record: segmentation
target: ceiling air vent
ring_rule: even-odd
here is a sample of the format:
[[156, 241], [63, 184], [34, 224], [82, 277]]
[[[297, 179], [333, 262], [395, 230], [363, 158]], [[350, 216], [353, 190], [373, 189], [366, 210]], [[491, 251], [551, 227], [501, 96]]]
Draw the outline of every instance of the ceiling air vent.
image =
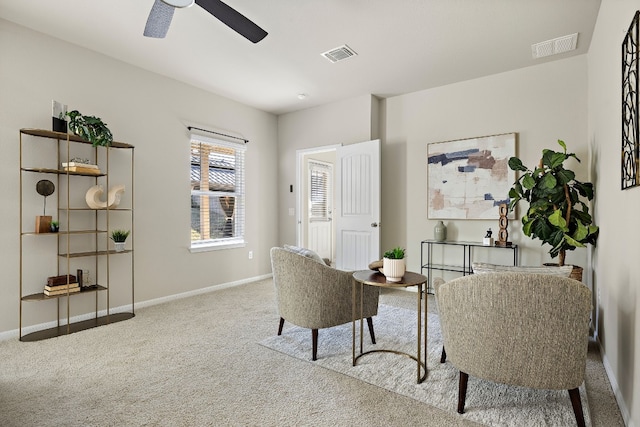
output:
[[535, 59], [567, 52], [576, 49], [577, 44], [578, 33], [573, 34], [538, 43], [532, 45], [532, 57]]
[[351, 57], [358, 54], [352, 49], [345, 44], [339, 47], [330, 50], [321, 54], [323, 56], [333, 63], [335, 63]]

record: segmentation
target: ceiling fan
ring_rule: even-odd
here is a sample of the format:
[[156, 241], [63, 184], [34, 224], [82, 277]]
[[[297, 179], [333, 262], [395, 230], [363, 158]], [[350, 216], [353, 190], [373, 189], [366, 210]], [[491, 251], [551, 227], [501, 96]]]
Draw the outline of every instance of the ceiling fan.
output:
[[169, 28], [175, 8], [184, 8], [192, 6], [195, 3], [217, 18], [226, 25], [250, 41], [256, 43], [263, 39], [268, 33], [260, 27], [240, 13], [220, 0], [155, 0], [147, 20], [143, 36], [157, 38], [164, 38]]

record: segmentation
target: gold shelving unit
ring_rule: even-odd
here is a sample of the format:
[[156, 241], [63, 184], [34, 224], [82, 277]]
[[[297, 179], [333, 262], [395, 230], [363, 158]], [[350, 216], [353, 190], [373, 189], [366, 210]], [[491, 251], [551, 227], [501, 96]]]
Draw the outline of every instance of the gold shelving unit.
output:
[[[61, 167], [63, 161], [68, 162], [82, 145], [91, 143], [75, 135], [39, 129], [20, 129], [20, 277], [19, 340], [24, 341], [34, 341], [68, 334], [111, 323], [129, 319], [135, 316], [134, 255], [134, 145], [114, 141], [109, 147], [91, 147], [94, 162], [104, 167], [104, 172], [96, 174], [66, 171]], [[25, 253], [25, 240], [30, 239], [47, 239], [56, 238], [58, 253], [52, 253], [51, 257], [57, 257], [57, 275], [72, 274], [70, 262], [74, 259], [87, 258], [93, 261], [93, 269], [96, 280], [100, 278], [103, 282], [82, 287], [80, 292], [49, 296], [41, 292], [33, 293], [40, 285], [43, 290], [46, 277], [42, 277], [42, 283], [25, 283], [25, 260], [34, 254]], [[109, 188], [110, 174], [109, 160], [112, 150], [126, 150], [130, 155], [130, 180], [131, 208], [93, 209], [83, 206], [75, 206], [71, 200], [73, 180], [89, 180], [94, 185], [101, 184]], [[63, 217], [67, 220], [59, 225], [61, 229], [58, 233], [39, 233], [34, 229], [28, 228], [24, 220], [26, 206], [24, 176], [32, 173], [47, 176], [56, 181], [58, 221]], [[125, 312], [111, 313], [110, 300], [111, 285], [110, 280], [111, 256], [127, 256], [130, 260], [131, 310]], [[31, 305], [55, 299], [57, 306], [57, 326], [23, 334], [25, 313]], [[128, 241], [130, 249], [120, 252], [109, 250], [108, 234], [111, 216], [118, 212], [127, 214], [131, 232]], [[30, 163], [39, 163], [35, 161], [25, 162], [25, 141], [31, 144], [54, 144], [57, 153], [56, 167], [41, 167]], [[72, 300], [90, 294], [95, 295], [94, 310], [79, 316], [83, 320], [73, 321], [71, 315]], [[93, 213], [92, 228], [79, 230], [72, 229], [74, 213]], [[90, 250], [72, 251], [71, 244], [73, 239], [85, 239], [84, 244]], [[62, 188], [66, 194], [66, 200], [60, 200]], [[104, 295], [104, 305], [99, 304], [99, 295]], [[48, 166], [53, 162], [50, 158], [44, 163]], [[127, 286], [127, 283], [118, 283], [117, 286]], [[100, 267], [104, 266], [105, 271], [101, 272]], [[92, 318], [86, 319], [88, 313]], [[28, 210], [27, 217], [32, 213]]]

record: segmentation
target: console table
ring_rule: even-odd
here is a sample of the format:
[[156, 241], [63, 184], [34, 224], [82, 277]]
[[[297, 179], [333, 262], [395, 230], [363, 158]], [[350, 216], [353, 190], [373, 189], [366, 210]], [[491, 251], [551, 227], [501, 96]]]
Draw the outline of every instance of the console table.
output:
[[[482, 242], [460, 241], [439, 241], [428, 239], [421, 242], [421, 274], [426, 271], [427, 279], [427, 293], [433, 293], [432, 271], [445, 271], [461, 273], [463, 275], [473, 274], [472, 265], [474, 258], [474, 249], [485, 248], [489, 250], [512, 250], [513, 254], [513, 266], [518, 265], [518, 245], [506, 246], [484, 246]], [[434, 245], [444, 245], [456, 249], [461, 250], [461, 263], [457, 264], [447, 264], [442, 260], [438, 263], [434, 263], [433, 257], [434, 249]]]

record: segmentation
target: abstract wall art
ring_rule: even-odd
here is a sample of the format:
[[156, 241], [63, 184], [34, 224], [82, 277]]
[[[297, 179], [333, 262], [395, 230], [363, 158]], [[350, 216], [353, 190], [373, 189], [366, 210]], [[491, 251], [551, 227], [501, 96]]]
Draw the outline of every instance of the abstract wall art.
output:
[[639, 49], [640, 45], [639, 34], [639, 27], [640, 11], [637, 10], [622, 44], [622, 155], [621, 178], [621, 189], [628, 189], [640, 184], [639, 159], [640, 142], [639, 137], [638, 85], [639, 63]]
[[[427, 144], [427, 214], [429, 219], [495, 219], [499, 217], [499, 204], [509, 202], [509, 191], [516, 178], [515, 172], [508, 168], [508, 159], [515, 155], [516, 133], [503, 134]], [[510, 212], [510, 219], [514, 219], [514, 213]]]

